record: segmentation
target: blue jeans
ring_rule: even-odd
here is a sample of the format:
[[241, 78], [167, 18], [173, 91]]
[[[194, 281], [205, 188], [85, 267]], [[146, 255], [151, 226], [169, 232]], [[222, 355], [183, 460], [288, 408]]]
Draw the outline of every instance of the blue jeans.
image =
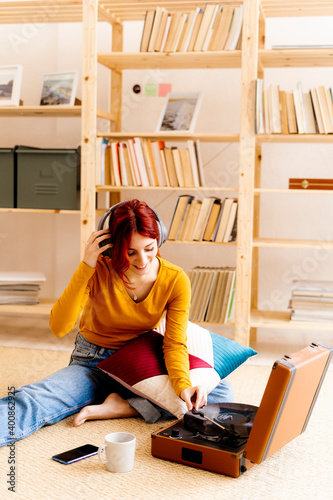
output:
[[[119, 394], [135, 408], [147, 422], [153, 423], [160, 419], [174, 418], [172, 414], [145, 399], [139, 397], [116, 382], [96, 366], [101, 361], [113, 354], [115, 350], [103, 348], [91, 343], [78, 333], [75, 346], [68, 366], [60, 370], [38, 382], [26, 385], [15, 390], [15, 398], [9, 396], [0, 400], [0, 447], [26, 437], [43, 426], [53, 424], [68, 416], [78, 412], [87, 405], [102, 403], [110, 393], [115, 392]], [[229, 383], [224, 381], [208, 395], [208, 403], [233, 401], [233, 392]]]

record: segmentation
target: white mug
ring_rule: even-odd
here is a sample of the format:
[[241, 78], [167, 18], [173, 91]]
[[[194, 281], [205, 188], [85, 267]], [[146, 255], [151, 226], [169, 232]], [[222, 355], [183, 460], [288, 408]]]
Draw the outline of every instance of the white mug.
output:
[[124, 432], [115, 432], [105, 436], [105, 443], [99, 446], [98, 454], [100, 461], [106, 464], [107, 469], [112, 472], [129, 472], [134, 467], [134, 461], [136, 441], [135, 435]]

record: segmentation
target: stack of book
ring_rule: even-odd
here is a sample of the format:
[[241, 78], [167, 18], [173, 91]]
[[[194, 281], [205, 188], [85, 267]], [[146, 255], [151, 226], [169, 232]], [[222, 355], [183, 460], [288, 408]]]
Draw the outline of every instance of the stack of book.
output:
[[223, 199], [213, 196], [202, 199], [196, 199], [191, 195], [184, 194], [178, 197], [175, 209], [171, 221], [168, 238], [169, 240], [188, 241], [208, 241], [220, 243], [225, 243], [235, 241], [237, 234], [237, 214], [238, 202], [236, 198], [225, 198]]
[[196, 322], [225, 323], [231, 322], [234, 318], [235, 294], [235, 275], [236, 273], [234, 268], [216, 268], [196, 267], [188, 272], [191, 284], [192, 296], [191, 307], [189, 317], [190, 321]]
[[323, 85], [312, 88], [309, 92], [303, 92], [302, 87], [302, 83], [298, 82], [297, 88], [291, 92], [287, 92], [280, 89], [278, 85], [272, 85], [267, 89], [263, 89], [263, 80], [259, 78], [256, 82], [256, 118], [255, 125], [257, 134], [328, 134], [333, 133], [333, 88], [326, 89]]
[[46, 281], [45, 275], [43, 273], [29, 272], [0, 272], [0, 304], [16, 304], [20, 305], [33, 304], [39, 304], [39, 299], [40, 285]]
[[170, 13], [163, 6], [148, 10], [146, 14], [140, 48], [140, 52], [167, 52], [210, 51], [233, 50], [240, 48], [243, 16], [243, 6], [235, 6], [212, 4], [206, 4], [204, 9], [198, 7], [185, 13], [178, 11]]
[[204, 185], [202, 162], [200, 152], [199, 141], [188, 140], [184, 143], [187, 147], [167, 147], [164, 141], [155, 141], [135, 137], [126, 141], [118, 142], [110, 142], [103, 138], [98, 138], [96, 148], [97, 153], [96, 164], [100, 166], [97, 170], [98, 174], [96, 181], [98, 185], [130, 186], [197, 187]]
[[333, 321], [333, 281], [321, 281], [301, 280], [299, 281], [294, 281], [292, 285], [292, 295], [289, 303], [289, 307], [291, 310], [291, 320], [298, 321], [328, 322]]

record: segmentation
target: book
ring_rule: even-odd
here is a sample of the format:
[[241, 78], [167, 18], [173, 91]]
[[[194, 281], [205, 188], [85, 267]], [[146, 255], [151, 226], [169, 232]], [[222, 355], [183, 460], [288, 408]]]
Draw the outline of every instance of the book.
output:
[[327, 99], [327, 95], [326, 90], [324, 86], [317, 86], [316, 89], [319, 105], [321, 112], [321, 116], [322, 116], [325, 133], [326, 134], [333, 133], [333, 126], [331, 122], [330, 115], [329, 107]]
[[286, 102], [287, 110], [288, 130], [289, 134], [296, 134], [297, 132], [297, 128], [296, 115], [294, 102], [292, 93], [286, 92]]
[[183, 173], [183, 169], [179, 150], [177, 147], [172, 147], [171, 149], [173, 156], [174, 164], [177, 178], [177, 182], [179, 187], [185, 187], [184, 177]]
[[214, 14], [216, 5], [212, 4], [206, 4], [204, 9], [202, 18], [198, 32], [193, 49], [195, 51], [199, 51], [203, 50], [203, 46], [209, 27]]
[[281, 109], [280, 100], [280, 91], [278, 85], [271, 85], [269, 89], [270, 93], [271, 113], [272, 126], [271, 126], [273, 134], [277, 133], [278, 134], [282, 133]]
[[120, 173], [119, 158], [118, 153], [119, 143], [117, 142], [112, 142], [111, 145], [111, 155], [110, 159], [113, 176], [115, 186], [121, 186], [122, 184]]
[[199, 307], [197, 308], [195, 321], [199, 322], [203, 322], [205, 318], [206, 313], [210, 298], [212, 288], [214, 280], [216, 276], [216, 273], [214, 269], [207, 269], [204, 278], [201, 288], [200, 299]]
[[226, 275], [227, 273], [225, 287], [223, 297], [222, 305], [220, 309], [220, 315], [219, 313], [218, 323], [225, 323], [227, 317], [228, 307], [230, 295], [232, 291], [233, 285], [235, 278], [235, 270], [227, 270]]
[[182, 16], [182, 12], [173, 12], [171, 16], [171, 20], [167, 38], [164, 47], [164, 51], [166, 52], [170, 52], [174, 50], [175, 41], [177, 36], [180, 22]]
[[179, 195], [177, 201], [172, 218], [168, 235], [168, 240], [176, 240], [178, 236], [182, 222], [183, 221], [187, 205], [192, 202], [194, 198], [193, 196], [184, 194], [186, 195]]
[[135, 137], [133, 140], [134, 149], [138, 168], [140, 175], [142, 186], [147, 187], [150, 185], [145, 162], [143, 153], [142, 144], [140, 138]]
[[186, 13], [181, 13], [181, 15], [179, 21], [177, 25], [177, 28], [175, 32], [175, 35], [170, 51], [175, 52], [176, 52], [179, 45], [180, 44], [184, 29], [187, 21], [187, 17], [188, 17]]
[[189, 41], [187, 50], [189, 51], [193, 51], [195, 42], [199, 31], [203, 15], [204, 11], [200, 8], [198, 13], [197, 14], [193, 29]]
[[315, 88], [311, 89], [310, 90], [310, 94], [314, 111], [316, 122], [318, 128], [318, 132], [321, 134], [325, 134], [325, 129], [319, 103], [318, 95]]
[[269, 135], [272, 131], [271, 126], [271, 119], [270, 114], [271, 116], [270, 101], [270, 97], [268, 89], [264, 89], [263, 92], [263, 98], [264, 118], [264, 125], [265, 133]]
[[196, 140], [194, 144], [195, 148], [196, 157], [199, 177], [199, 181], [201, 186], [205, 186], [207, 184], [205, 183], [204, 168], [201, 153], [200, 145], [200, 141], [198, 140]]
[[140, 46], [140, 51], [145, 53], [148, 49], [149, 42], [152, 28], [154, 20], [155, 14], [155, 9], [150, 9], [146, 11], [144, 25], [141, 41]]
[[263, 79], [257, 79], [256, 82], [255, 105], [255, 111], [256, 109], [255, 118], [255, 133], [258, 134], [263, 134], [264, 132], [264, 125], [263, 102]]
[[295, 109], [296, 119], [298, 134], [306, 134], [306, 130], [305, 117], [303, 105], [303, 99], [301, 95], [301, 92], [299, 88], [297, 88], [293, 90], [293, 93], [294, 103]]
[[192, 203], [194, 203], [194, 200], [192, 200], [192, 202], [187, 204], [182, 222], [178, 233], [177, 238], [180, 241], [185, 241], [184, 237], [188, 229], [189, 220], [191, 212]]
[[169, 34], [172, 18], [172, 14], [169, 13], [167, 18], [162, 39], [161, 44], [159, 48], [159, 52], [164, 52], [165, 48], [165, 45]]
[[166, 174], [163, 167], [162, 160], [160, 154], [160, 148], [159, 141], [150, 141], [150, 146], [156, 173], [158, 182], [158, 186], [165, 187], [169, 184], [167, 184]]
[[222, 203], [221, 199], [216, 198], [218, 199], [215, 199], [209, 215], [206, 227], [202, 238], [204, 242], [205, 241], [212, 241], [213, 236], [215, 233], [216, 228], [218, 220], [219, 220], [219, 215], [221, 208]]
[[188, 149], [186, 148], [179, 148], [179, 153], [182, 170], [183, 174], [184, 184], [185, 187], [194, 187], [194, 180], [191, 162], [190, 154]]
[[232, 238], [231, 237], [232, 232], [236, 219], [237, 215], [238, 201], [235, 199], [232, 204], [230, 210], [229, 218], [227, 224], [223, 238], [223, 242], [230, 242]]
[[213, 45], [209, 50], [217, 51], [222, 51], [225, 47], [229, 32], [233, 16], [233, 12], [234, 10], [232, 6], [223, 6], [222, 17], [218, 26], [217, 27], [216, 39], [214, 40]]
[[205, 38], [204, 39], [203, 43], [202, 48], [203, 51], [207, 51], [212, 37], [216, 22], [217, 17], [219, 12], [221, 8], [217, 3], [214, 7], [213, 13], [209, 23]]
[[214, 314], [213, 316], [214, 307], [216, 306], [216, 302], [218, 297], [218, 291], [221, 278], [221, 274], [223, 277], [224, 270], [219, 268], [215, 270], [215, 278], [213, 283], [211, 287], [211, 294], [210, 294], [208, 306], [206, 311], [205, 318], [204, 318], [206, 322], [213, 322], [214, 320]]
[[219, 34], [219, 31], [221, 28], [223, 17], [223, 7], [219, 6], [218, 7], [218, 11], [213, 25], [211, 29], [211, 34], [208, 47], [206, 49], [210, 51], [215, 50], [214, 45], [216, 45], [217, 38]]
[[155, 41], [154, 47], [154, 51], [159, 52], [161, 51], [162, 45], [164, 38], [169, 16], [170, 16], [169, 12], [167, 10], [163, 9], [161, 16], [160, 22], [157, 35]]
[[174, 156], [171, 148], [166, 147], [163, 149], [165, 160], [166, 169], [168, 174], [169, 183], [171, 187], [178, 187], [178, 180], [175, 166], [174, 161]]
[[280, 91], [280, 96], [281, 116], [281, 130], [282, 134], [288, 134], [288, 118], [287, 111], [286, 92], [284, 91]]
[[202, 202], [201, 200], [193, 200], [190, 206], [189, 212], [186, 224], [186, 231], [183, 232], [181, 236], [182, 236], [182, 241], [193, 241], [193, 238], [194, 232], [197, 222], [201, 208]]
[[234, 8], [233, 16], [228, 36], [225, 47], [225, 50], [235, 50], [237, 46], [240, 36], [242, 28], [243, 16], [243, 4], [238, 7]]
[[159, 182], [156, 169], [155, 166], [154, 159], [151, 147], [151, 141], [148, 139], [144, 139], [142, 142], [143, 148], [145, 155], [144, 154], [147, 170], [149, 173], [150, 185], [153, 186], [159, 186]]
[[200, 187], [199, 173], [198, 166], [196, 150], [193, 140], [188, 140], [187, 143], [189, 154], [191, 167], [192, 171], [193, 181], [194, 187]]
[[188, 50], [191, 38], [195, 26], [196, 20], [198, 15], [201, 10], [198, 6], [195, 10], [191, 10], [188, 16], [188, 17], [185, 30], [184, 29], [184, 34], [182, 42], [178, 49], [180, 51], [186, 52]]
[[127, 142], [129, 157], [130, 162], [134, 180], [135, 186], [142, 186], [142, 181], [137, 161], [134, 145], [134, 139], [129, 139]]
[[316, 134], [317, 132], [315, 116], [314, 111], [310, 94], [310, 92], [307, 92], [303, 93], [303, 102], [304, 106], [305, 118], [307, 126], [307, 133], [310, 134]]
[[202, 241], [202, 240], [212, 208], [214, 204], [218, 198], [211, 196], [212, 197], [207, 197], [203, 199], [198, 219], [195, 228], [193, 236], [193, 240], [198, 241]]
[[234, 202], [234, 198], [225, 198], [222, 205], [221, 210], [221, 215], [219, 224], [214, 241], [219, 243], [223, 242], [225, 232], [229, 219], [231, 208]]
[[161, 24], [162, 16], [165, 11], [166, 10], [162, 7], [157, 6], [155, 12], [153, 23], [151, 29], [151, 31], [147, 49], [148, 52], [152, 52], [155, 50], [155, 46], [157, 38], [160, 28]]

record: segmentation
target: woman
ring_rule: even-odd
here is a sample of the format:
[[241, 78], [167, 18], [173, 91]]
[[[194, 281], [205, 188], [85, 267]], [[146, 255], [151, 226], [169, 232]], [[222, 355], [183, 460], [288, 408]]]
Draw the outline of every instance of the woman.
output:
[[[170, 413], [125, 389], [95, 366], [135, 337], [157, 327], [166, 311], [166, 327], [163, 346], [165, 361], [171, 383], [177, 395], [185, 401], [188, 409], [197, 409], [207, 404], [207, 395], [201, 386], [192, 387], [190, 379], [186, 335], [190, 298], [190, 282], [183, 270], [160, 257], [158, 247], [164, 241], [160, 234], [162, 224], [157, 213], [144, 202], [133, 200], [112, 207], [109, 219], [109, 229], [100, 229], [92, 233], [86, 244], [83, 259], [65, 291], [52, 308], [50, 319], [51, 330], [58, 337], [62, 337], [73, 329], [80, 315], [79, 331], [69, 366], [34, 384], [30, 384], [17, 390], [15, 396], [15, 433], [6, 430], [8, 420], [8, 397], [0, 400], [0, 445], [22, 438], [43, 426], [54, 423], [74, 413], [79, 412], [74, 421], [75, 426], [81, 425], [86, 419], [99, 419], [141, 416], [148, 422], [170, 417]], [[208, 402], [232, 401], [231, 387], [225, 382], [208, 395]]]

